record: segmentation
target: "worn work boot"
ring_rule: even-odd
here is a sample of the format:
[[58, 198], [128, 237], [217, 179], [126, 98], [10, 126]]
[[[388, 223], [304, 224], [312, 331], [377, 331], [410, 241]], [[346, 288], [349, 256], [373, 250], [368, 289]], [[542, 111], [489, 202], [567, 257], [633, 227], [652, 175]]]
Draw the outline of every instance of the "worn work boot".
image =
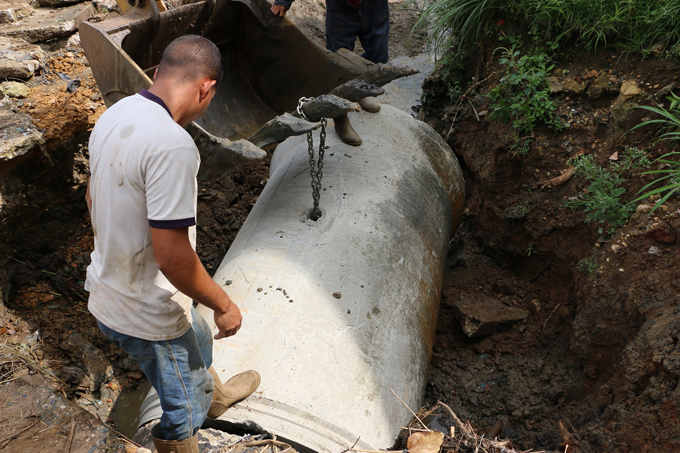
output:
[[336, 132], [342, 141], [347, 144], [353, 146], [358, 146], [362, 144], [362, 139], [354, 129], [350, 123], [347, 113], [345, 113], [337, 117], [333, 118]]
[[151, 431], [152, 440], [156, 448], [157, 453], [199, 453], [198, 444], [198, 433], [188, 439], [177, 441], [164, 440], [160, 438], [161, 435], [160, 424], [156, 424]]
[[358, 101], [362, 109], [370, 113], [378, 113], [381, 109], [381, 105], [372, 97], [364, 97]]
[[216, 418], [223, 414], [228, 408], [250, 396], [258, 387], [261, 379], [259, 373], [252, 370], [246, 371], [230, 378], [227, 382], [223, 384], [212, 366], [208, 369], [214, 380], [214, 394], [207, 417]]

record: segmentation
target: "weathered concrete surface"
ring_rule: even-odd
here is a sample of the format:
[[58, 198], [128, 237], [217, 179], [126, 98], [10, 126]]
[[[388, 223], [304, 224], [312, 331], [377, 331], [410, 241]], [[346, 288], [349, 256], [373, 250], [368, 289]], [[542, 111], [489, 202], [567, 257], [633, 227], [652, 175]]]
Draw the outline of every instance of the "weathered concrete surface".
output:
[[86, 3], [58, 9], [46, 8], [36, 9], [32, 15], [20, 21], [11, 24], [0, 26], [0, 36], [20, 38], [31, 43], [44, 41], [55, 38], [67, 36], [75, 32], [79, 24], [89, 18], [94, 12], [94, 8], [91, 3]]
[[42, 132], [38, 131], [29, 116], [23, 113], [15, 113], [10, 110], [0, 108], [0, 163], [25, 154], [31, 149], [44, 144]]
[[0, 1], [0, 24], [16, 22], [17, 21], [32, 14], [33, 8], [28, 3], [28, 2], [12, 0]]
[[456, 316], [465, 334], [469, 337], [477, 337], [496, 333], [507, 328], [515, 322], [525, 319], [529, 314], [527, 311], [506, 306], [496, 299], [490, 298], [483, 296], [479, 296], [474, 300], [466, 297], [462, 297], [457, 301], [453, 303]]
[[13, 381], [0, 385], [0, 399], [3, 403], [2, 416], [0, 423], [0, 450], [4, 453], [19, 453], [45, 451], [65, 451], [73, 453], [82, 453], [95, 451], [109, 453], [126, 451], [122, 442], [107, 426], [49, 387], [25, 385]]

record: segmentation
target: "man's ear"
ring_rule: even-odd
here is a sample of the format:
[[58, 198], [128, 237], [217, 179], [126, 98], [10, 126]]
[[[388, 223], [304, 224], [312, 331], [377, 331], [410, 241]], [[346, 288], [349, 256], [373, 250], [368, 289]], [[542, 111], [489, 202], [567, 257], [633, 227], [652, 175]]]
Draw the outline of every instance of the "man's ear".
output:
[[158, 68], [156, 68], [154, 72], [153, 80], [155, 81], [157, 77], [158, 72]]
[[217, 81], [215, 80], [207, 79], [207, 78], [201, 83], [200, 88], [200, 98], [201, 102], [203, 100], [209, 95], [210, 89], [216, 85]]

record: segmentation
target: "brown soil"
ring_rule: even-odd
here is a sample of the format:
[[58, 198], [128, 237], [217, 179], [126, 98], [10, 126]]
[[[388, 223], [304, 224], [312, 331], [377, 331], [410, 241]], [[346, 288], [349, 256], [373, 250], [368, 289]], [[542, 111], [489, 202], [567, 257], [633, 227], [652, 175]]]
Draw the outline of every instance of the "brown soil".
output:
[[[638, 146], [655, 158], [668, 151], [665, 144], [652, 145], [655, 131], [641, 130], [624, 136], [624, 132], [641, 121], [644, 111], [620, 111], [618, 92], [598, 97], [584, 93], [558, 96], [561, 118], [572, 126], [561, 132], [539, 129], [526, 158], [511, 158], [511, 128], [482, 114], [479, 120], [466, 101], [463, 110], [447, 108], [428, 111], [425, 118], [447, 138], [465, 170], [468, 195], [464, 221], [450, 245], [451, 276], [442, 301], [428, 394], [431, 403], [442, 400], [483, 434], [500, 420], [505, 428], [500, 435], [512, 439], [516, 448], [579, 451], [680, 451], [677, 392], [680, 375], [678, 356], [678, 277], [674, 233], [680, 226], [680, 202], [673, 200], [650, 217], [645, 207], [609, 239], [598, 231], [599, 224], [586, 223], [584, 213], [564, 206], [586, 188], [587, 183], [576, 175], [559, 186], [543, 184], [568, 170], [567, 160], [578, 152], [592, 154], [603, 167], [614, 153], [625, 154], [625, 145]], [[594, 54], [575, 49], [565, 51], [552, 74], [568, 74], [593, 87], [597, 75], [604, 74], [613, 81], [634, 80], [642, 91], [633, 103], [650, 103], [649, 96], [677, 79], [678, 64], [632, 56], [627, 59], [605, 52]], [[528, 319], [508, 331], [477, 339], [466, 338], [458, 327], [452, 306], [459, 297], [485, 295], [530, 312]], [[498, 57], [480, 51], [481, 79], [491, 76], [478, 93], [483, 96], [498, 82]], [[629, 172], [625, 200], [629, 200], [649, 180]], [[471, 94], [477, 113], [490, 109], [489, 99]], [[590, 258], [596, 266], [595, 272], [578, 271], [577, 264]], [[430, 88], [440, 90], [439, 82], [432, 78]], [[568, 429], [560, 433], [560, 421]]]

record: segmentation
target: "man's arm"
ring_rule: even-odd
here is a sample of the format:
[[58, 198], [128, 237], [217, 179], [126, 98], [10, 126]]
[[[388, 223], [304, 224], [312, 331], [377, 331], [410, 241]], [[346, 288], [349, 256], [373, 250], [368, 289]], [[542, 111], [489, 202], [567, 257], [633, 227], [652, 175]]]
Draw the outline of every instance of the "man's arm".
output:
[[90, 193], [90, 180], [88, 177], [87, 187], [86, 191], [85, 198], [90, 216], [91, 216], [92, 206], [92, 201]]
[[172, 228], [168, 229], [151, 227], [152, 244], [156, 262], [160, 270], [179, 291], [213, 310], [215, 323], [219, 330], [215, 340], [234, 335], [241, 327], [242, 317], [239, 309], [224, 291], [209, 275], [203, 266], [198, 256], [191, 246], [188, 233], [188, 228]]

